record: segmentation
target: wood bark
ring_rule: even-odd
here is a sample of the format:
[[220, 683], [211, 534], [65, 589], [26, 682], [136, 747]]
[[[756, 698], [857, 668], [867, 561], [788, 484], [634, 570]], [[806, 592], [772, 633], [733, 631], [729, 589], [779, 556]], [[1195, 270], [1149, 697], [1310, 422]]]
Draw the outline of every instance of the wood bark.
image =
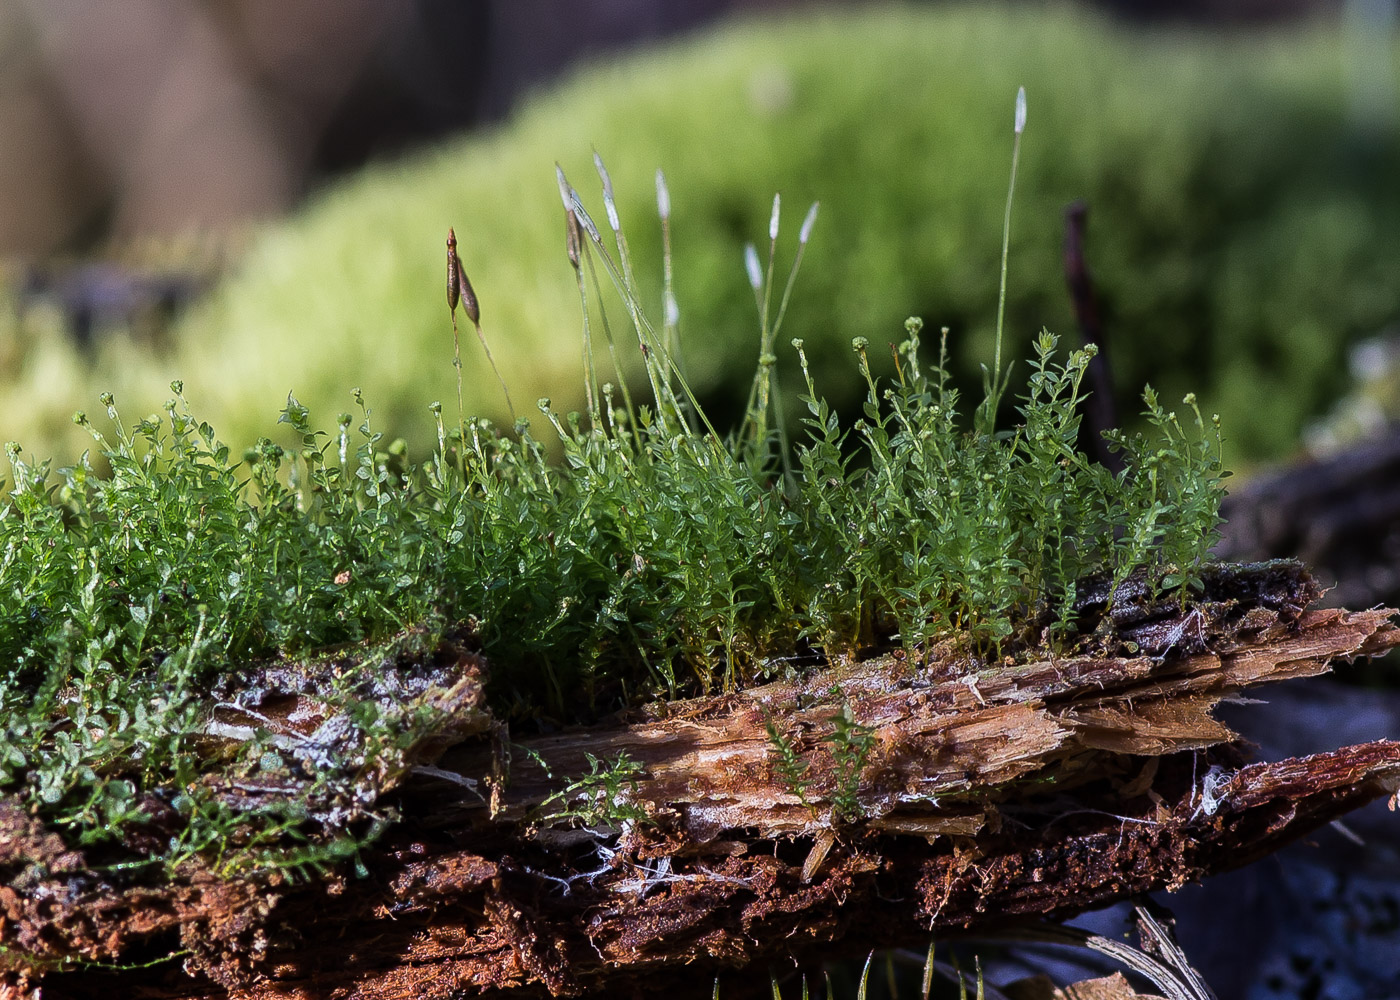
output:
[[[762, 977], [735, 971], [806, 962], [1049, 918], [1157, 889], [1172, 889], [1253, 860], [1357, 806], [1400, 789], [1400, 742], [1380, 741], [1287, 761], [1252, 763], [1211, 709], [1254, 685], [1324, 672], [1332, 660], [1368, 656], [1400, 644], [1391, 611], [1302, 610], [1317, 593], [1295, 569], [1238, 573], [1194, 604], [1154, 605], [1142, 614], [1101, 613], [1113, 632], [1092, 655], [1007, 662], [981, 660], [951, 642], [915, 660], [897, 651], [821, 669], [739, 693], [654, 706], [586, 728], [514, 739], [482, 729], [479, 706], [451, 687], [476, 720], [454, 730], [458, 741], [381, 791], [401, 822], [362, 857], [364, 873], [337, 872], [303, 884], [276, 878], [219, 879], [197, 868], [166, 884], [126, 885], [92, 874], [87, 859], [11, 804], [0, 804], [0, 959], [14, 996], [41, 986], [44, 1000], [101, 996], [291, 998], [453, 997], [495, 990], [571, 996], [593, 988], [708, 994], [717, 975], [731, 997]], [[620, 759], [611, 783], [582, 777]], [[480, 677], [481, 662], [463, 655], [462, 674]]]

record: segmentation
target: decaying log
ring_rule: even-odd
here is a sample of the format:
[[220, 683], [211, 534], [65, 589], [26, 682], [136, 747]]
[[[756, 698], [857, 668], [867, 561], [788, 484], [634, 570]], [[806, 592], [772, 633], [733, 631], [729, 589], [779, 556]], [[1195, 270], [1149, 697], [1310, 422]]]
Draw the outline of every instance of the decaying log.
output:
[[[1347, 811], [1400, 788], [1400, 743], [1382, 741], [1280, 762], [1250, 763], [1211, 709], [1252, 685], [1322, 672], [1333, 659], [1371, 655], [1400, 644], [1391, 611], [1302, 610], [1317, 593], [1299, 571], [1273, 567], [1214, 581], [1196, 604], [1102, 610], [1109, 629], [1095, 654], [1006, 664], [979, 660], [952, 642], [914, 661], [897, 653], [826, 667], [740, 693], [655, 706], [591, 727], [513, 740], [475, 720], [430, 767], [418, 766], [382, 793], [402, 819], [362, 860], [366, 874], [341, 872], [298, 885], [278, 878], [219, 879], [195, 869], [170, 884], [125, 884], [89, 872], [84, 858], [15, 807], [0, 804], [0, 960], [16, 989], [42, 982], [44, 999], [125, 995], [246, 998], [449, 997], [503, 988], [570, 996], [595, 987], [708, 993], [712, 979], [755, 964], [809, 962], [866, 949], [925, 943], [930, 932], [983, 931], [1075, 911], [1151, 890], [1171, 889], [1255, 859]], [[73, 965], [75, 961], [127, 966], [121, 973]]]
[[[1322, 673], [1335, 656], [1363, 655], [1396, 643], [1387, 612], [1312, 611], [1293, 624], [1272, 619], [1245, 647], [1164, 661], [1149, 656], [1041, 661], [1012, 669], [994, 668], [959, 675], [958, 660], [913, 668], [892, 655], [731, 696], [658, 706], [655, 718], [609, 730], [588, 729], [527, 741], [512, 759], [510, 780], [496, 819], [525, 820], [560, 784], [553, 776], [587, 773], [589, 759], [625, 755], [645, 772], [631, 796], [657, 819], [703, 843], [730, 829], [748, 829], [762, 837], [816, 835], [833, 827], [831, 800], [839, 781], [831, 719], [844, 710], [875, 739], [860, 776], [858, 798], [864, 828], [922, 835], [976, 833], [1001, 797], [1021, 795], [1017, 782], [1052, 767], [1057, 789], [1102, 774], [1107, 754], [1155, 756], [1227, 742], [1235, 735], [1209, 714], [1218, 701], [1254, 684]], [[772, 727], [802, 755], [809, 768], [802, 798], [778, 772]], [[478, 746], [449, 751], [442, 768], [482, 776], [492, 769], [489, 751]], [[470, 814], [489, 811], [485, 801], [463, 803]]]

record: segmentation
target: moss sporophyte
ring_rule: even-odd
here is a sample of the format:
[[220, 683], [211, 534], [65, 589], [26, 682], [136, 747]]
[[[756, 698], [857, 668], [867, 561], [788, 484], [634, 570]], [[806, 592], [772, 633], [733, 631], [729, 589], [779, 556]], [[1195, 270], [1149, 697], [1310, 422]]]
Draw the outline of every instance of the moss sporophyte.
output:
[[[1196, 587], [1216, 530], [1221, 472], [1218, 429], [1191, 405], [1185, 422], [1144, 393], [1149, 434], [1109, 434], [1124, 468], [1113, 474], [1080, 450], [1082, 382], [1092, 351], [1057, 356], [1054, 335], [1036, 337], [1014, 421], [996, 423], [1007, 374], [994, 366], [970, 427], [948, 373], [948, 331], [928, 358], [916, 318], [884, 359], [857, 341], [854, 364], [867, 389], [861, 418], [847, 425], [822, 398], [801, 340], [779, 351], [784, 309], [817, 216], [808, 212], [780, 297], [772, 294], [781, 233], [775, 198], [767, 254], [747, 253], [759, 315], [758, 367], [739, 427], [723, 434], [699, 407], [684, 375], [669, 251], [670, 194], [658, 176], [658, 205], [667, 236], [661, 328], [648, 320], [608, 178], [598, 161], [611, 239], [606, 239], [561, 171], [566, 247], [583, 305], [585, 412], [561, 414], [540, 400], [549, 442], [523, 420], [507, 430], [464, 414], [450, 427], [436, 403], [437, 445], [419, 460], [403, 442], [385, 443], [363, 401], [328, 434], [292, 396], [280, 416], [293, 436], [289, 447], [265, 438], [239, 457], [192, 413], [177, 382], [163, 414], [125, 425], [110, 395], [103, 426], [79, 415], [111, 473], [100, 475], [89, 455], [57, 471], [8, 445], [12, 479], [0, 517], [0, 792], [108, 865], [171, 871], [194, 859], [224, 873], [272, 868], [310, 870], [348, 858], [395, 819], [382, 794], [452, 740], [580, 722], [651, 700], [730, 691], [801, 669], [894, 649], [913, 670], [933, 645], [954, 643], [973, 669], [990, 658], [1090, 647], [1103, 637], [1080, 634], [1076, 600], [1087, 579], [1113, 590], [1131, 577], [1152, 592]], [[859, 820], [857, 788], [872, 738], [834, 703], [830, 730], [796, 746], [777, 721], [769, 731], [775, 765], [804, 799], [807, 751], [831, 756], [838, 818]], [[630, 762], [622, 755], [562, 782], [545, 814], [558, 823], [629, 819]], [[773, 391], [787, 355], [806, 387], [802, 426], [787, 427]], [[642, 395], [617, 372], [624, 330], [644, 355], [649, 386]], [[470, 286], [449, 242], [449, 305]], [[606, 287], [622, 302], [623, 324], [608, 320]], [[275, 715], [268, 692], [295, 700], [296, 711]], [[592, 350], [599, 329], [607, 360]]]

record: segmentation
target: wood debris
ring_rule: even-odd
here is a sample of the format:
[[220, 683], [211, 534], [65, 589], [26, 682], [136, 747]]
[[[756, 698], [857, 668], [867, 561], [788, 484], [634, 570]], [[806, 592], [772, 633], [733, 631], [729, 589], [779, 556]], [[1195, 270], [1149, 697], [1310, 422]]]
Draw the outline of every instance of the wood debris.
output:
[[[918, 660], [893, 653], [824, 668], [739, 693], [658, 705], [587, 728], [509, 739], [470, 698], [471, 721], [438, 743], [423, 738], [412, 763], [375, 787], [399, 822], [360, 858], [365, 873], [338, 872], [304, 883], [271, 876], [222, 879], [196, 867], [165, 883], [139, 883], [103, 870], [11, 805], [0, 805], [0, 969], [15, 990], [42, 985], [44, 998], [112, 995], [259, 998], [454, 996], [507, 987], [567, 996], [598, 988], [709, 994], [713, 979], [761, 962], [815, 962], [876, 947], [926, 944], [929, 934], [993, 930], [1184, 884], [1253, 860], [1358, 806], [1400, 789], [1400, 742], [1380, 741], [1288, 761], [1249, 763], [1231, 731], [1212, 716], [1218, 702], [1261, 683], [1322, 673], [1332, 661], [1377, 654], [1400, 643], [1392, 611], [1305, 610], [1317, 594], [1300, 569], [1220, 577], [1201, 601], [1113, 619], [1100, 652], [1008, 664], [973, 657], [950, 643]], [[1067, 996], [1132, 996], [1083, 987]], [[471, 661], [477, 688], [489, 664]]]

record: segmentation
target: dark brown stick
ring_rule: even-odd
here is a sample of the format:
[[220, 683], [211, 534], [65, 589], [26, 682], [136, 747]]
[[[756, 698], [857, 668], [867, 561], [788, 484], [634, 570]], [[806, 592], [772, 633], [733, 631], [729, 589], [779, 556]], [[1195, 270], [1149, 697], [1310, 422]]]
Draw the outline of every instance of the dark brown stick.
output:
[[1086, 373], [1091, 393], [1086, 406], [1086, 419], [1095, 455], [1103, 465], [1116, 473], [1123, 469], [1121, 457], [1110, 450], [1103, 438], [1103, 432], [1118, 426], [1108, 354], [1093, 282], [1085, 255], [1088, 205], [1078, 200], [1065, 209], [1066, 229], [1064, 256], [1065, 276], [1083, 342], [1094, 345], [1098, 352], [1089, 365]]

